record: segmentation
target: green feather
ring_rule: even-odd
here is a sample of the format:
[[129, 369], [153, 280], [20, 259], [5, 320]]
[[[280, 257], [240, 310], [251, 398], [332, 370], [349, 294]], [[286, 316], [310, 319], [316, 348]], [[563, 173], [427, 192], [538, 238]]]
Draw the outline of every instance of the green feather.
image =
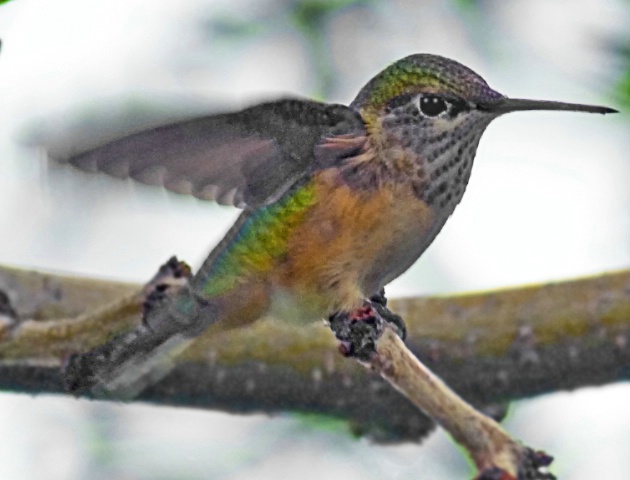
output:
[[251, 275], [272, 270], [278, 259], [287, 253], [290, 236], [293, 232], [304, 220], [310, 209], [316, 202], [315, 184], [311, 182], [303, 186], [270, 205], [256, 211], [242, 224], [233, 239], [216, 258], [208, 273], [203, 288], [203, 293], [210, 298], [219, 296], [231, 290]]

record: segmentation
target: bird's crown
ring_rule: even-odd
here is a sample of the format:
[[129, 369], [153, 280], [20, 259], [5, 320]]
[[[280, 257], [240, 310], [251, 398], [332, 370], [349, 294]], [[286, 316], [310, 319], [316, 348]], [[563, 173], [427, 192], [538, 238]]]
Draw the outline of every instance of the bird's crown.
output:
[[368, 110], [375, 113], [381, 110], [394, 99], [402, 95], [413, 95], [421, 93], [442, 94], [446, 96], [452, 96], [476, 103], [500, 100], [503, 96], [489, 87], [485, 80], [469, 68], [455, 61], [437, 55], [425, 54], [414, 54], [397, 61], [382, 71], [366, 84], [352, 103], [353, 107], [362, 110]]

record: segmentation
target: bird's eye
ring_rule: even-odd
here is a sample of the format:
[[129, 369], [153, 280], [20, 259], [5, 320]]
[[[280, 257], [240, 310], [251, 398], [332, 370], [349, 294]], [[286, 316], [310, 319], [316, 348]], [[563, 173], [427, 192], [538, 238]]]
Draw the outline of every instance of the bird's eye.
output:
[[449, 103], [440, 97], [432, 95], [425, 95], [420, 98], [419, 105], [420, 110], [422, 114], [428, 117], [435, 117], [447, 111], [449, 107]]

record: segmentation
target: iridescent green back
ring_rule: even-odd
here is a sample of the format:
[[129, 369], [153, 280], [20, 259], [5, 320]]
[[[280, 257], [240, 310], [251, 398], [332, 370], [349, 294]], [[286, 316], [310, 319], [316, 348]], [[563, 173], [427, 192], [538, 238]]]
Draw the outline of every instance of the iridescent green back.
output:
[[212, 255], [203, 265], [195, 279], [195, 285], [205, 297], [213, 298], [226, 293], [257, 273], [270, 271], [276, 264], [277, 260], [286, 254], [291, 233], [303, 222], [311, 207], [316, 203], [315, 187], [312, 181], [293, 190], [275, 203], [252, 212], [244, 212], [221, 243], [215, 249]]

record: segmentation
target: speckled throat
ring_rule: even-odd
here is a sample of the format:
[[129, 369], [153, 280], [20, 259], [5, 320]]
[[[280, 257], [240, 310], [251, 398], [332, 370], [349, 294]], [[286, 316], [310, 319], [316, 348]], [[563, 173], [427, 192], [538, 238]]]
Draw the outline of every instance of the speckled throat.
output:
[[447, 218], [461, 200], [470, 177], [474, 159], [479, 141], [484, 131], [494, 116], [473, 110], [467, 111], [465, 116], [439, 122], [430, 122], [419, 114], [416, 105], [411, 102], [397, 108], [393, 108], [378, 120], [379, 124], [376, 128], [372, 129], [370, 141], [374, 150], [372, 161], [362, 163], [361, 168], [345, 169], [346, 178], [365, 187], [391, 181], [411, 184], [416, 195], [435, 209], [436, 216]]

